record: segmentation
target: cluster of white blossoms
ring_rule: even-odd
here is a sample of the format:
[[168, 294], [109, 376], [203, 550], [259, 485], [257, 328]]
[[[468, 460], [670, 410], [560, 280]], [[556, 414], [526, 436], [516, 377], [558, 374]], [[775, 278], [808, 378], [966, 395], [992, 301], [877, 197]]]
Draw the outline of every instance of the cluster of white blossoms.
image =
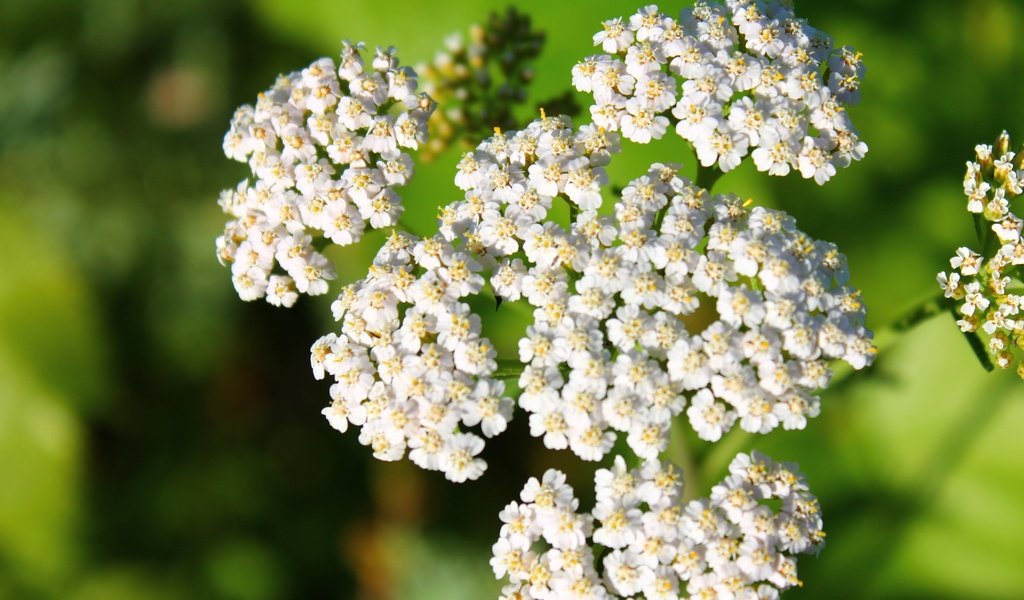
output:
[[332, 426], [344, 433], [350, 424], [361, 427], [359, 441], [371, 447], [376, 458], [388, 461], [400, 460], [408, 451], [410, 459], [423, 469], [443, 471], [447, 479], [458, 482], [479, 478], [487, 464], [477, 457], [484, 447], [484, 438], [468, 429], [477, 426], [485, 438], [504, 432], [515, 405], [511, 399], [503, 397], [504, 383], [491, 377], [496, 368], [495, 352], [487, 338], [481, 337], [480, 320], [461, 299], [479, 292], [485, 283], [475, 258], [438, 236], [421, 240], [395, 232], [377, 255], [367, 277], [345, 288], [332, 307], [335, 318], [342, 323], [340, 333], [323, 336], [311, 348], [311, 363], [317, 379], [330, 375], [336, 380], [329, 390], [333, 401], [323, 412]]
[[[871, 363], [875, 352], [858, 292], [848, 287], [845, 259], [832, 244], [814, 240], [797, 230], [793, 219], [783, 213], [758, 207], [751, 210], [736, 196], [710, 194], [679, 175], [675, 167], [658, 164], [624, 189], [611, 217], [600, 215], [602, 164], [616, 144], [614, 135], [586, 125], [575, 133], [565, 118], [543, 118], [516, 134], [497, 134], [462, 159], [456, 183], [467, 191], [466, 198], [442, 211], [442, 232], [449, 240], [463, 239], [489, 272], [494, 295], [505, 301], [525, 300], [533, 309], [534, 322], [519, 343], [519, 358], [526, 366], [520, 378], [519, 405], [530, 414], [530, 431], [552, 449], [569, 448], [585, 460], [598, 460], [611, 450], [619, 431], [639, 456], [652, 459], [667, 447], [671, 420], [685, 409], [694, 430], [705, 440], [716, 441], [735, 424], [750, 432], [767, 433], [779, 426], [797, 430], [820, 411], [814, 391], [826, 387], [831, 374], [826, 361], [839, 358], [859, 369]], [[555, 197], [572, 207], [568, 229], [548, 215]]]
[[503, 523], [491, 562], [496, 578], [510, 580], [502, 591], [501, 600], [591, 600], [629, 598], [636, 600], [674, 600], [686, 597], [756, 599], [778, 598], [779, 591], [799, 584], [795, 555], [819, 552], [825, 538], [818, 501], [792, 465], [779, 464], [757, 453], [739, 455], [732, 461], [727, 478], [712, 488], [710, 497], [681, 504], [682, 484], [678, 470], [653, 459], [630, 471], [619, 456], [611, 470], [598, 470], [595, 476], [596, 504], [591, 513], [582, 513], [563, 472], [548, 470], [542, 480], [530, 479], [520, 494], [521, 502], [511, 502], [499, 516]]
[[395, 188], [404, 185], [413, 173], [412, 161], [405, 149], [415, 149], [427, 139], [427, 121], [435, 105], [426, 95], [416, 95], [417, 79], [412, 69], [400, 67], [393, 48], [377, 50], [367, 69], [361, 44], [344, 44], [338, 65], [330, 58], [320, 59], [301, 71], [281, 76], [272, 88], [260, 95], [255, 105], [238, 108], [223, 142], [227, 157], [249, 164], [253, 177], [222, 193], [219, 201], [225, 212], [233, 217], [216, 243], [221, 264], [231, 264], [234, 285], [243, 301], [264, 298], [273, 305], [291, 306], [300, 294], [317, 295], [326, 293], [335, 271], [327, 259], [315, 249], [314, 235], [342, 246], [360, 240], [367, 223], [375, 229], [395, 225], [403, 208]]
[[[440, 209], [438, 233], [428, 238], [393, 231], [363, 278], [344, 288], [331, 308], [340, 328], [313, 343], [310, 361], [316, 379], [331, 379], [330, 403], [321, 413], [341, 433], [353, 426], [378, 460], [409, 460], [458, 484], [484, 474], [484, 441], [505, 431], [517, 405], [528, 413], [530, 433], [552, 449], [569, 449], [584, 460], [598, 461], [611, 452], [619, 435], [644, 463], [630, 470], [621, 456], [595, 474], [596, 507], [585, 514], [559, 470], [530, 481], [500, 515], [503, 525], [490, 562], [508, 600], [669, 600], [683, 597], [769, 599], [799, 582], [795, 555], [819, 551], [825, 541], [818, 502], [794, 468], [758, 454], [739, 454], [707, 498], [684, 503], [678, 469], [659, 462], [674, 419], [684, 414], [700, 439], [715, 442], [734, 427], [763, 435], [777, 428], [801, 429], [821, 411], [816, 393], [829, 384], [833, 359], [864, 369], [876, 356], [859, 292], [850, 286], [845, 257], [832, 245], [801, 233], [792, 217], [727, 194], [714, 195], [679, 174], [679, 165], [657, 163], [612, 196], [605, 167], [620, 148], [620, 135], [642, 144], [662, 137], [671, 125], [694, 146], [704, 175], [731, 171], [750, 153], [758, 170], [781, 176], [795, 170], [821, 184], [866, 153], [845, 110], [859, 97], [861, 57], [795, 17], [787, 0], [698, 1], [675, 20], [648, 5], [630, 18], [609, 20], [594, 40], [608, 54], [586, 58], [573, 69], [573, 85], [594, 95], [593, 123], [574, 128], [569, 118], [542, 116], [519, 131], [505, 131], [532, 75], [527, 65], [544, 41], [515, 10], [475, 31], [470, 48], [455, 47], [427, 75], [453, 105], [435, 119], [437, 153], [461, 130], [476, 137], [494, 126], [494, 134], [460, 159], [455, 183], [465, 197]], [[362, 45], [344, 44], [339, 65], [327, 57], [282, 78], [255, 103], [238, 109], [223, 143], [226, 155], [251, 167], [252, 178], [221, 194], [220, 205], [232, 218], [216, 246], [241, 298], [291, 307], [300, 294], [325, 294], [334, 273], [320, 243], [353, 244], [369, 228], [396, 227], [403, 207], [395, 190], [413, 175], [409, 151], [425, 147], [434, 101], [418, 92], [415, 72], [399, 66], [393, 49], [379, 50], [366, 65]], [[979, 256], [962, 248], [953, 275], [939, 277], [949, 296], [964, 299], [964, 330], [981, 326], [996, 342], [1024, 344], [1021, 297], [1008, 293], [1014, 267], [1024, 261], [1021, 222], [1009, 212], [1008, 198], [1021, 193], [1024, 179], [1012, 154], [993, 160], [981, 150], [968, 176], [971, 209], [990, 221], [1002, 247], [983, 269]], [[500, 361], [470, 301], [485, 295], [532, 309], [532, 321], [518, 341], [518, 361]], [[493, 91], [492, 70], [505, 82]]]
[[795, 16], [791, 1], [728, 0], [723, 4], [701, 1], [682, 11], [678, 20], [664, 15], [653, 5], [645, 7], [628, 19], [617, 18], [607, 21], [594, 40], [607, 54], [588, 57], [573, 69], [573, 84], [578, 90], [593, 94], [596, 104], [590, 108], [595, 123], [642, 144], [662, 137], [674, 121], [677, 134], [692, 143], [701, 164], [726, 172], [736, 168], [749, 153], [759, 171], [782, 177], [793, 170], [821, 184], [867, 152], [845, 109], [859, 101], [860, 76], [864, 73], [860, 54], [848, 48], [834, 49], [832, 39]]
[[976, 161], [968, 162], [964, 182], [967, 210], [975, 216], [984, 255], [962, 246], [950, 260], [951, 272], [938, 273], [938, 282], [946, 297], [957, 302], [961, 317], [958, 321], [961, 330], [967, 333], [982, 331], [988, 336], [988, 349], [996, 365], [1005, 369], [1017, 364], [1018, 374], [1024, 379], [1024, 361], [1019, 358], [1024, 346], [1024, 281], [1021, 267], [1024, 263], [1024, 221], [1011, 211], [1011, 202], [1024, 193], [1024, 155], [1011, 152], [1008, 134], [1004, 132], [997, 141], [995, 148], [991, 145], [976, 146]]

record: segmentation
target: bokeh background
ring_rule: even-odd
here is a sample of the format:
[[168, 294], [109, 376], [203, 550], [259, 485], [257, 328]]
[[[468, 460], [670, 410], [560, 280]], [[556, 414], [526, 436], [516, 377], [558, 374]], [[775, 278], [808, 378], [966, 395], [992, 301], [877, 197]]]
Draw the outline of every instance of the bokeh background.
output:
[[[329, 397], [308, 370], [308, 345], [331, 326], [327, 298], [303, 300], [291, 311], [239, 301], [212, 250], [223, 221], [215, 196], [244, 176], [245, 167], [222, 158], [220, 143], [232, 112], [283, 73], [336, 53], [343, 37], [398, 47], [405, 64], [431, 59], [446, 37], [504, 8], [506, 0], [174, 0], [0, 0], [0, 598], [135, 599], [217, 598], [242, 599], [476, 600], [497, 597], [487, 560], [498, 529], [497, 513], [529, 477], [555, 465], [567, 471], [586, 503], [594, 466], [542, 449], [521, 416], [484, 453], [491, 466], [484, 479], [457, 487], [408, 463], [380, 464], [354, 438], [331, 430], [318, 413]], [[800, 464], [822, 501], [829, 538], [824, 553], [799, 562], [805, 586], [789, 598], [1024, 598], [1024, 384], [1008, 373], [985, 374], [947, 314], [889, 341], [875, 367], [826, 392], [823, 413], [807, 430], [757, 438], [733, 434], [715, 447], [693, 441], [700, 485], [709, 488], [735, 452], [753, 447]], [[1017, 40], [1024, 4], [1007, 0], [803, 2], [796, 7], [811, 23], [864, 52], [868, 71], [861, 105], [850, 112], [872, 151], [824, 187], [796, 178], [767, 178], [745, 166], [717, 185], [795, 214], [805, 232], [840, 244], [869, 308], [869, 324], [879, 331], [935, 289], [934, 276], [957, 246], [975, 241], [960, 189], [963, 166], [976, 143], [990, 141], [1005, 127], [1024, 142], [1024, 44]], [[566, 89], [572, 64], [591, 50], [590, 39], [601, 19], [631, 13], [637, 6], [620, 0], [561, 2], [518, 0], [515, 5], [549, 34], [531, 97], [547, 98]], [[403, 194], [415, 227], [430, 232], [435, 207], [459, 197], [451, 182], [459, 148], [424, 166]], [[682, 143], [669, 141], [646, 147], [627, 145], [610, 173], [621, 184], [656, 160], [695, 161]], [[336, 253], [342, 282], [361, 277], [380, 238], [369, 236], [361, 245]]]

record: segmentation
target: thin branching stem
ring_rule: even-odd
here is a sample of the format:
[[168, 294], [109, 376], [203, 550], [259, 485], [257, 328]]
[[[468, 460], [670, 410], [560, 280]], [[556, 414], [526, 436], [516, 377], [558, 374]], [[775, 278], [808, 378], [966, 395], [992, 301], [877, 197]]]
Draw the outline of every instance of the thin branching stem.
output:
[[711, 193], [715, 184], [724, 173], [718, 168], [713, 166], [709, 167], [704, 167], [698, 164], [696, 180], [695, 184]]

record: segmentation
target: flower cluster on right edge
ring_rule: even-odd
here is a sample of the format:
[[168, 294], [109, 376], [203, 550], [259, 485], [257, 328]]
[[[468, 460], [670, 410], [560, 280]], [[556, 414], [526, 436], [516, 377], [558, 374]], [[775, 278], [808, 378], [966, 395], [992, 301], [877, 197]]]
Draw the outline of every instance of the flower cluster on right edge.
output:
[[980, 244], [980, 252], [962, 246], [950, 260], [951, 271], [938, 273], [938, 282], [946, 297], [956, 303], [959, 318], [957, 322], [963, 332], [970, 334], [984, 333], [987, 337], [987, 350], [995, 365], [1007, 370], [1017, 364], [1017, 373], [1024, 379], [1024, 315], [1024, 289], [1021, 285], [1021, 267], [1024, 263], [1024, 238], [1021, 233], [1024, 222], [1012, 210], [1011, 202], [1024, 192], [1024, 154], [1010, 151], [1010, 138], [1004, 131], [994, 145], [980, 145], [976, 147], [976, 160], [968, 162], [964, 183], [964, 192], [967, 199], [967, 211], [973, 214]]

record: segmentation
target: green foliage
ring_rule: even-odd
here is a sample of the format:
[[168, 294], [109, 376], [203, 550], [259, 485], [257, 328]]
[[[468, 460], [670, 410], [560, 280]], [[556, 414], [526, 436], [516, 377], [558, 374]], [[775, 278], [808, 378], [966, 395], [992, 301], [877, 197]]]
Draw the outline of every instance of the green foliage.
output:
[[[70, 573], [79, 554], [79, 540], [82, 455], [82, 428], [77, 414], [95, 410], [105, 387], [100, 349], [102, 345], [87, 289], [77, 274], [70, 270], [59, 249], [43, 244], [44, 237], [10, 213], [0, 225], [0, 250], [7, 259], [0, 288], [0, 455], [5, 456], [0, 503], [0, 593], [55, 592]], [[58, 370], [68, 377], [53, 377]]]

